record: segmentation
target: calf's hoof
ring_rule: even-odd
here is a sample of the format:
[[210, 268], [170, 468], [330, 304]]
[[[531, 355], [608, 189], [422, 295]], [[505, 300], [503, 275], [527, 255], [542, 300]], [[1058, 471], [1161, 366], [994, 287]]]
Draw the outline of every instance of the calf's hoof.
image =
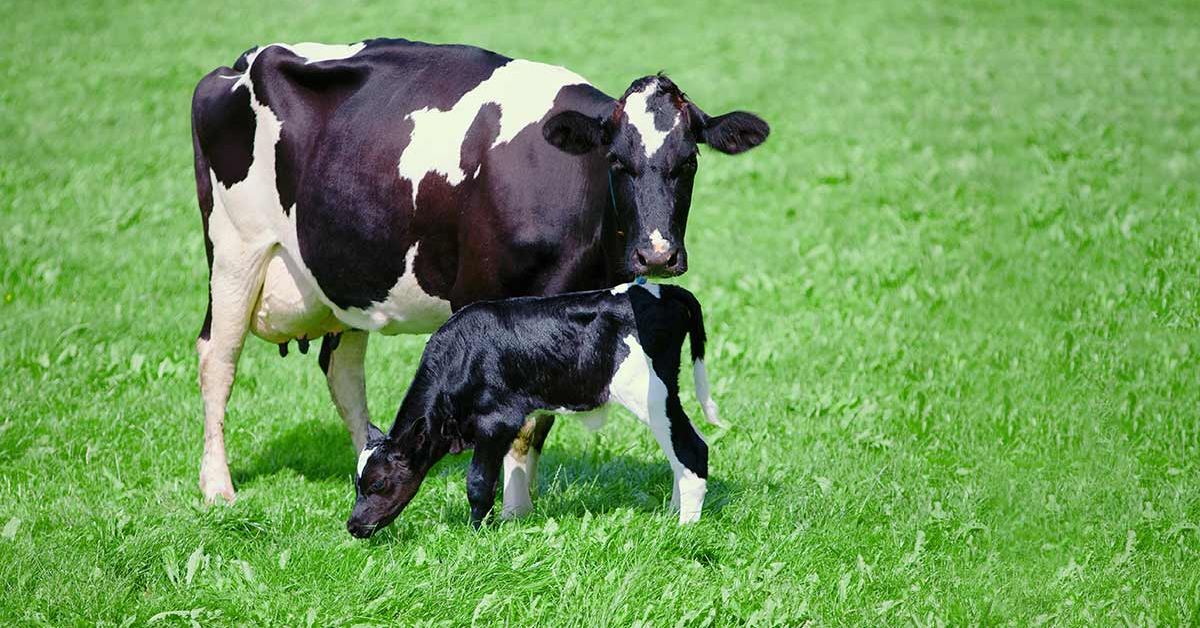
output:
[[526, 516], [533, 511], [533, 506], [531, 502], [527, 501], [510, 504], [505, 504], [501, 512], [500, 519], [507, 520], [511, 520]]

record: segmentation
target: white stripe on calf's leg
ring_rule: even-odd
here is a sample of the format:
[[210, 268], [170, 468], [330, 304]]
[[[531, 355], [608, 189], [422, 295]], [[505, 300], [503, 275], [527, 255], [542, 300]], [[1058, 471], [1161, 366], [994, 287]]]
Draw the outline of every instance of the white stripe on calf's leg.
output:
[[536, 466], [536, 455], [532, 450], [523, 455], [519, 455], [514, 450], [510, 450], [503, 459], [503, 505], [501, 515], [502, 519], [514, 519], [525, 515], [533, 510], [530, 491], [531, 480]]

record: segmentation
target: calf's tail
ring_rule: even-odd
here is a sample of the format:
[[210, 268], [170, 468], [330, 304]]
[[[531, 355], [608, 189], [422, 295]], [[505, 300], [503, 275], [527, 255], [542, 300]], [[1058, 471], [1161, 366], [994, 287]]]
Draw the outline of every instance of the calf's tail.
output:
[[717, 403], [712, 398], [710, 384], [704, 360], [706, 336], [701, 305], [693, 294], [683, 289], [678, 288], [670, 291], [673, 298], [685, 306], [689, 314], [690, 326], [688, 331], [693, 367], [693, 374], [696, 393], [707, 423], [722, 427], [728, 426], [719, 419]]

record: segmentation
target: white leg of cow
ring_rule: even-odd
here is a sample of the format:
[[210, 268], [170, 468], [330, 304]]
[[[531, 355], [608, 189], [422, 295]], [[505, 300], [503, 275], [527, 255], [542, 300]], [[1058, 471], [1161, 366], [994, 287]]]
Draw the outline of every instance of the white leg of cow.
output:
[[199, 482], [205, 502], [212, 503], [220, 498], [232, 503], [235, 495], [229, 471], [224, 439], [224, 421], [226, 409], [254, 303], [261, 289], [263, 271], [270, 247], [259, 250], [241, 250], [232, 252], [218, 248], [215, 252], [210, 282], [211, 306], [211, 324], [208, 338], [198, 338], [199, 375], [204, 407], [204, 451], [201, 463]]
[[364, 364], [369, 333], [363, 331], [350, 330], [342, 333], [336, 349], [331, 352], [326, 377], [332, 399], [349, 432], [356, 452], [361, 451], [366, 443], [369, 420], [365, 382]]

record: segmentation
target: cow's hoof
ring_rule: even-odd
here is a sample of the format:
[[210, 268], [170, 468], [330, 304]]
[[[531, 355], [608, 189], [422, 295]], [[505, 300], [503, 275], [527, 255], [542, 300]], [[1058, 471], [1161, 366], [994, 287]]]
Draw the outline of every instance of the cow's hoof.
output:
[[206, 504], [211, 505], [222, 502], [229, 504], [235, 503], [236, 498], [236, 494], [231, 484], [228, 480], [211, 482], [202, 477], [200, 483], [200, 487]]

